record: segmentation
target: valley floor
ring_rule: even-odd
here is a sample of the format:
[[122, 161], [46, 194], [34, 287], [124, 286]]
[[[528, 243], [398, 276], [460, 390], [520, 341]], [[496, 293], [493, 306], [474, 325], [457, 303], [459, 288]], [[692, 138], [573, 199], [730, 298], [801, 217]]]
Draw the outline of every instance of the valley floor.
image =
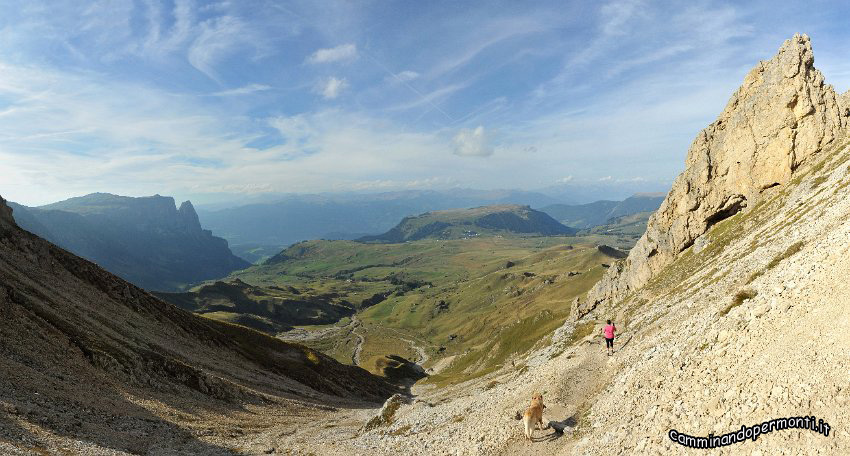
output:
[[[565, 348], [566, 333], [560, 332], [561, 342], [535, 353], [528, 363], [459, 385], [444, 388], [422, 385], [413, 387], [413, 399], [398, 411], [389, 427], [363, 432], [363, 425], [377, 410], [349, 410], [326, 414], [289, 434], [284, 431], [292, 425], [279, 425], [254, 437], [244, 445], [244, 451], [251, 452], [269, 446], [273, 442], [285, 442], [284, 448], [297, 449], [304, 454], [505, 454], [550, 454], [569, 449], [575, 440], [575, 430], [592, 397], [606, 385], [613, 374], [600, 337], [595, 333]], [[543, 392], [545, 405], [544, 421], [549, 427], [535, 433], [533, 442], [526, 441], [522, 434], [522, 422], [516, 419], [517, 412], [527, 406], [528, 398], [536, 391]]]

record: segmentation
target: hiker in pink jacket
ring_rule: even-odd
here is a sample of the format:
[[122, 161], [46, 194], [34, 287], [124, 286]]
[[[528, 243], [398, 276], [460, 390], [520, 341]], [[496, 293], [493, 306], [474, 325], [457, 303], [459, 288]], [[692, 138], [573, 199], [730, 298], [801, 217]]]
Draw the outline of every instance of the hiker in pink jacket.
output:
[[606, 325], [602, 331], [604, 337], [606, 341], [606, 347], [608, 356], [613, 355], [613, 342], [615, 337], [616, 327], [609, 318]]

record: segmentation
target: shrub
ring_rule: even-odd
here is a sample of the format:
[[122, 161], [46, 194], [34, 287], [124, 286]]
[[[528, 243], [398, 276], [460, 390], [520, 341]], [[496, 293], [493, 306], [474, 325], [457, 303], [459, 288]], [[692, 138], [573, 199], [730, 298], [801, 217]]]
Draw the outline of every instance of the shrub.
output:
[[778, 255], [767, 265], [767, 269], [770, 269], [776, 266], [782, 261], [790, 257], [800, 251], [804, 245], [804, 241], [798, 241], [791, 245], [782, 253]]
[[724, 316], [728, 314], [731, 310], [740, 305], [746, 300], [754, 298], [757, 294], [756, 290], [748, 289], [740, 290], [733, 296], [732, 301], [720, 314], [720, 316]]

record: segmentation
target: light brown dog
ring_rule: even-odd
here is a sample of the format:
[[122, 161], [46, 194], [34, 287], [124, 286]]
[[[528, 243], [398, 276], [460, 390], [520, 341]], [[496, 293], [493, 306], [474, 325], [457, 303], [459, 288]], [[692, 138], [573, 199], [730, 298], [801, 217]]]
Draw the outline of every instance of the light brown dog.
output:
[[543, 411], [544, 407], [542, 394], [538, 393], [534, 393], [531, 400], [531, 404], [525, 411], [522, 416], [523, 420], [525, 435], [526, 439], [532, 440], [534, 428], [537, 427], [542, 430], [543, 428]]

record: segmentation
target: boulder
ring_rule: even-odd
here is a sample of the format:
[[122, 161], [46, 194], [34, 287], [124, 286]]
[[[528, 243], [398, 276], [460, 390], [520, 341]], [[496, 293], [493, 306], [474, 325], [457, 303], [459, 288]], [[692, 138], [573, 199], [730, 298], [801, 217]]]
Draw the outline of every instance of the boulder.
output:
[[402, 395], [397, 393], [387, 399], [377, 415], [368, 421], [364, 427], [364, 431], [369, 431], [380, 427], [389, 425], [393, 422], [393, 418], [396, 412], [402, 405], [407, 403], [407, 399]]

